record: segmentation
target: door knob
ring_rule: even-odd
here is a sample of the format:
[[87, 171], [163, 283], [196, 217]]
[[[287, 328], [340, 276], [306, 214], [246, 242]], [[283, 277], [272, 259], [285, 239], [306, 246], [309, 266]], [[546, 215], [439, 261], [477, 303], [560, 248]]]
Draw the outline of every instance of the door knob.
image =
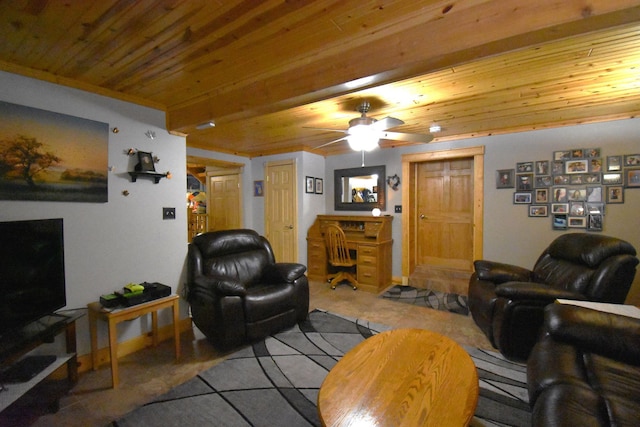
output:
[[284, 227], [286, 228], [284, 229], [293, 229], [294, 228], [293, 225], [289, 225]]
[[421, 214], [420, 217], [420, 219], [429, 219], [423, 214]]

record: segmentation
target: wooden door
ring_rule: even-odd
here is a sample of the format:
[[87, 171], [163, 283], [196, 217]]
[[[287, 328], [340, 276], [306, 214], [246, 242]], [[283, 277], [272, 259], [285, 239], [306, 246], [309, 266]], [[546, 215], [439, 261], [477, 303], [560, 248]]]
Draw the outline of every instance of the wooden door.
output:
[[297, 262], [298, 257], [297, 232], [297, 204], [296, 167], [294, 159], [284, 161], [267, 163], [265, 173], [266, 178], [265, 189], [265, 235], [273, 247], [275, 257], [277, 262]]
[[210, 231], [234, 229], [242, 227], [240, 187], [240, 174], [231, 174], [225, 175], [208, 176], [208, 199], [207, 203], [208, 221], [208, 230]]
[[416, 230], [416, 265], [421, 266], [437, 266], [460, 270], [471, 270], [473, 254], [473, 158], [446, 160], [421, 163], [417, 165]]

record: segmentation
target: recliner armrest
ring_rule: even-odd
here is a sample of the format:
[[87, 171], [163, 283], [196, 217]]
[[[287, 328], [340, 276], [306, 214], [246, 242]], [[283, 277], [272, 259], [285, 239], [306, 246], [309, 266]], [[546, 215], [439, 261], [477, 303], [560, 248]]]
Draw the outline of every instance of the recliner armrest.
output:
[[214, 276], [198, 276], [190, 286], [190, 290], [189, 293], [190, 299], [197, 296], [209, 299], [215, 294], [218, 294], [226, 296], [244, 296], [246, 293], [246, 289], [243, 284], [227, 278]]
[[479, 279], [496, 283], [497, 284], [512, 281], [528, 282], [532, 279], [533, 275], [532, 271], [522, 267], [493, 261], [483, 260], [476, 260], [474, 263], [475, 271]]
[[269, 284], [282, 283], [291, 283], [303, 276], [306, 270], [306, 266], [298, 263], [277, 263], [266, 266], [262, 274], [262, 281]]
[[531, 300], [539, 300], [546, 303], [551, 303], [557, 299], [585, 300], [584, 296], [576, 292], [555, 288], [544, 284], [533, 282], [507, 282], [501, 284], [495, 288], [496, 296], [514, 300], [522, 299]]
[[634, 365], [640, 365], [640, 319], [633, 318], [621, 315], [599, 311], [587, 308], [565, 304], [551, 304], [545, 310], [545, 330], [554, 340], [564, 342], [590, 352], [596, 353], [615, 360]]

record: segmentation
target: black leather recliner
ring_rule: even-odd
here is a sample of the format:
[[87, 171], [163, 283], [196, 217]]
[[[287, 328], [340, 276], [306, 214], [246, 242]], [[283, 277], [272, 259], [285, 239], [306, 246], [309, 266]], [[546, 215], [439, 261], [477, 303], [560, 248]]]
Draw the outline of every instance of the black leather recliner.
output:
[[276, 263], [271, 245], [265, 238], [252, 230], [240, 229], [209, 232], [197, 235], [189, 245], [188, 254], [186, 295], [191, 308], [191, 315], [195, 324], [217, 348], [227, 349], [259, 339], [293, 326], [307, 318], [309, 306], [309, 288], [305, 265], [294, 263]]
[[609, 236], [587, 233], [569, 233], [557, 237], [538, 259], [532, 270], [507, 264], [484, 260], [474, 261], [475, 271], [471, 277], [469, 285], [469, 308], [474, 320], [497, 349], [506, 357], [513, 360], [526, 360], [538, 337], [543, 321], [543, 308], [559, 298], [623, 304], [633, 280], [638, 262], [635, 249], [628, 242]]
[[535, 345], [527, 363], [527, 384], [532, 415], [532, 426], [636, 426], [640, 421], [640, 319], [563, 304], [551, 304], [546, 309], [542, 338]]

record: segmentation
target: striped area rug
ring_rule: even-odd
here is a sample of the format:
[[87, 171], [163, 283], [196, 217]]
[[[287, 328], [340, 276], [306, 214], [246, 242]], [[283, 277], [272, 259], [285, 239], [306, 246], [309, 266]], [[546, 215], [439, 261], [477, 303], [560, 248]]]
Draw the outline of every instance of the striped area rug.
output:
[[433, 309], [447, 311], [458, 314], [469, 315], [468, 300], [466, 296], [453, 293], [447, 293], [427, 289], [417, 288], [410, 286], [395, 285], [383, 293], [380, 297], [391, 300], [409, 304], [417, 305]]
[[[363, 340], [375, 334], [393, 328], [359, 319], [355, 319], [315, 309], [304, 323], [238, 351], [224, 361], [118, 420], [111, 423], [112, 427], [179, 426], [193, 425], [222, 427], [255, 426], [271, 427], [275, 426], [300, 427], [321, 426], [316, 405], [320, 385], [329, 371], [345, 353]], [[480, 381], [480, 395], [472, 426], [530, 426], [530, 418], [525, 385], [525, 366], [504, 360], [499, 354], [466, 347], [478, 370]]]

